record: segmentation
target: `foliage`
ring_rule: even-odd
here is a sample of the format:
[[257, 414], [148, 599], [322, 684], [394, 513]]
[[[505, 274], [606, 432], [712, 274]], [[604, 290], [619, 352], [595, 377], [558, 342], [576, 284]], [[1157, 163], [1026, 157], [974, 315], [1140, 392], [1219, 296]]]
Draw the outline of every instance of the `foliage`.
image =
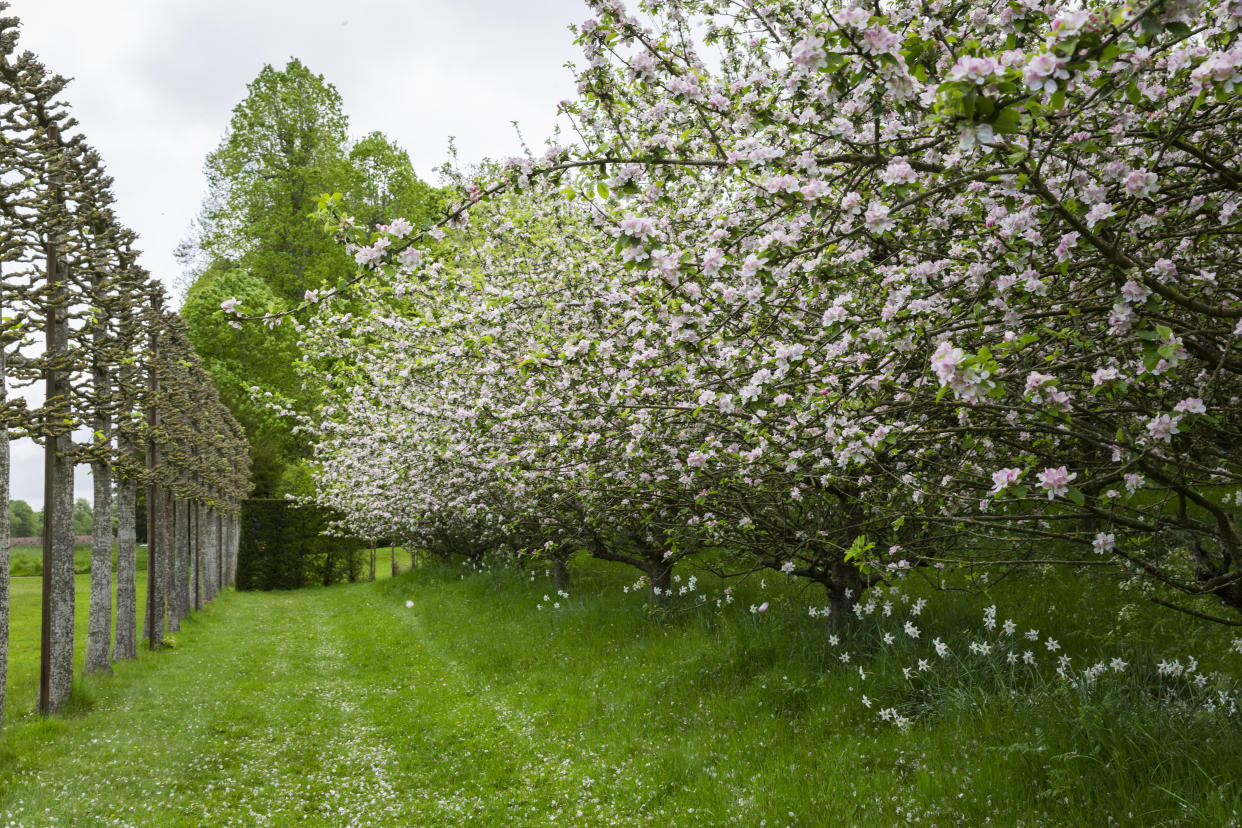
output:
[[300, 354], [292, 330], [286, 327], [270, 329], [257, 326], [234, 326], [223, 324], [217, 315], [221, 303], [232, 297], [263, 307], [281, 306], [281, 301], [266, 282], [240, 268], [221, 265], [207, 269], [189, 289], [181, 312], [196, 350], [220, 392], [221, 398], [245, 430], [250, 447], [254, 496], [265, 497], [281, 495], [280, 479], [285, 467], [299, 453], [298, 443], [286, 424], [255, 401], [255, 393], [297, 394], [296, 377], [291, 367]]
[[180, 249], [186, 262], [202, 256], [208, 265], [227, 260], [246, 270], [286, 301], [297, 301], [305, 290], [319, 286], [347, 265], [342, 253], [330, 245], [304, 220], [318, 192], [335, 188], [349, 177], [346, 150], [347, 123], [338, 91], [320, 75], [316, 75], [294, 58], [281, 71], [267, 64], [247, 87], [247, 96], [235, 107], [226, 136], [205, 161], [209, 189], [196, 235]]
[[350, 176], [346, 184], [340, 184], [332, 189], [344, 189], [349, 208], [367, 227], [395, 216], [403, 216], [420, 228], [429, 224], [436, 216], [442, 194], [418, 178], [414, 171], [407, 152], [380, 132], [372, 132], [352, 145], [348, 154]]
[[8, 507], [10, 518], [10, 533], [12, 537], [39, 537], [42, 530], [42, 520], [41, 513], [36, 513], [27, 502], [19, 499], [10, 502]]
[[343, 190], [352, 209], [368, 217], [396, 212], [424, 225], [438, 203], [439, 194], [416, 177], [406, 151], [377, 131], [351, 144], [341, 98], [335, 87], [294, 58], [282, 70], [266, 65], [248, 86], [246, 96], [237, 106], [221, 144], [206, 160], [209, 189], [197, 227], [178, 253], [195, 274], [183, 307], [193, 341], [231, 411], [245, 427], [252, 451], [254, 494], [259, 497], [283, 497], [282, 479], [287, 466], [302, 461], [308, 449], [283, 422], [255, 400], [274, 395], [304, 409], [315, 402], [293, 369], [302, 356], [291, 328], [273, 325], [242, 328], [221, 318], [220, 308], [239, 304], [269, 313], [285, 312], [352, 270], [348, 255], [324, 236], [310, 219], [323, 190]]
[[283, 499], [247, 499], [242, 503], [241, 532], [237, 568], [237, 589], [242, 590], [294, 589], [313, 584], [327, 586], [341, 581], [360, 569], [361, 540], [350, 537], [332, 537], [327, 534], [332, 516], [324, 509], [293, 504]]
[[786, 571], [823, 585], [838, 618], [870, 587], [918, 572], [934, 579], [956, 566], [1107, 562], [1154, 600], [1235, 623], [1242, 608], [1242, 469], [1237, 462], [1242, 389], [1237, 180], [1230, 159], [1239, 140], [1238, 9], [1204, 4], [1032, 9], [995, 5], [866, 9], [849, 4], [740, 6], [708, 0], [640, 3], [638, 15], [600, 0], [578, 37], [587, 58], [577, 99], [564, 104], [583, 142], [459, 178], [448, 245], [431, 251], [407, 220], [363, 227], [333, 198], [324, 202], [324, 220], [360, 266], [361, 290], [377, 307], [361, 338], [357, 316], [327, 303], [308, 340], [364, 368], [314, 415], [325, 500], [353, 498], [349, 513], [458, 548], [586, 549], [655, 562], [717, 544], [746, 551], [745, 564]]
[[90, 534], [94, 525], [94, 519], [93, 510], [90, 502], [84, 498], [79, 498], [74, 501], [73, 508], [73, 522], [74, 530], [76, 535], [83, 535]]

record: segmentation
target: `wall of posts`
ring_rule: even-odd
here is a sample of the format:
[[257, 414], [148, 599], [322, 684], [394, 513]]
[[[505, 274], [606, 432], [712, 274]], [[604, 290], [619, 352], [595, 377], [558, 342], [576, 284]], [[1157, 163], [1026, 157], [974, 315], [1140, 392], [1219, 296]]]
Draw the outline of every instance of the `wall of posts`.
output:
[[[235, 568], [239, 503], [249, 490], [249, 450], [241, 428], [221, 402], [161, 284], [137, 265], [136, 236], [116, 220], [110, 180], [97, 153], [86, 143], [62, 96], [66, 80], [49, 72], [32, 53], [18, 51], [18, 19], [3, 16], [8, 4], [0, 0], [0, 419], [6, 433], [0, 441], [0, 677], [0, 726], [4, 712], [9, 610], [9, 439], [24, 436], [36, 440], [45, 450], [44, 561], [39, 712], [46, 715], [61, 709], [69, 698], [74, 671], [73, 473], [78, 464], [90, 464], [94, 487], [94, 514], [107, 516], [117, 506], [116, 629], [112, 630], [112, 529], [107, 519], [94, 522], [85, 671], [107, 671], [114, 660], [134, 658], [139, 647], [135, 515], [139, 489], [145, 490], [148, 520], [148, 581], [141, 641], [156, 649], [186, 616], [231, 584]], [[37, 384], [44, 388], [43, 404], [33, 409], [8, 391]]]

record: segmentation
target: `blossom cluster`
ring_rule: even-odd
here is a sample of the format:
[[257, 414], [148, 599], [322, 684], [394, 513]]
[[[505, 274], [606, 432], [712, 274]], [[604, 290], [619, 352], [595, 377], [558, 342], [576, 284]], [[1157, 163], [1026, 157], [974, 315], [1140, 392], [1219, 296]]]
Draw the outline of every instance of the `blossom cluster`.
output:
[[1147, 578], [1161, 600], [1212, 612], [1242, 612], [1242, 542], [1234, 493], [1242, 483], [1242, 295], [1235, 148], [1241, 140], [1235, 20], [1227, 8], [1194, 1], [1151, 8], [974, 2], [968, 15], [955, 8], [863, 7], [850, 3], [742, 5], [710, 0], [644, 3], [633, 13], [616, 0], [592, 0], [576, 99], [561, 104], [582, 142], [458, 177], [454, 225], [432, 246], [401, 222], [361, 229], [330, 205], [325, 215], [364, 271], [367, 314], [325, 307], [306, 332], [306, 347], [339, 367], [314, 418], [321, 499], [360, 522], [378, 521], [446, 554], [533, 547], [556, 559], [581, 551], [641, 568], [660, 595], [679, 559], [726, 547], [745, 561], [821, 584], [838, 616], [875, 584], [966, 563], [1113, 558], [1118, 576]]

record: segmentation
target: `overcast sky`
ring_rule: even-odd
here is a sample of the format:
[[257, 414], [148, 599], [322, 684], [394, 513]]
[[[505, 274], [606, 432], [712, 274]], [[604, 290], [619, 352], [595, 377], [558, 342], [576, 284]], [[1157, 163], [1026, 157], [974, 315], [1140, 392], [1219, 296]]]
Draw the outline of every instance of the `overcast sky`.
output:
[[[444, 162], [449, 137], [454, 136], [462, 161], [517, 155], [519, 148], [511, 122], [518, 121], [529, 144], [537, 151], [554, 127], [556, 103], [574, 95], [572, 76], [563, 64], [581, 58], [566, 27], [590, 16], [579, 0], [86, 0], [13, 0], [7, 13], [22, 19], [20, 47], [34, 51], [51, 70], [74, 80], [65, 93], [86, 137], [100, 152], [113, 178], [120, 219], [139, 234], [144, 266], [172, 287], [180, 273], [172, 252], [185, 235], [205, 193], [203, 158], [219, 143], [233, 109], [265, 62], [280, 67], [295, 56], [338, 88], [355, 138], [379, 129], [407, 149], [419, 174], [431, 180], [432, 168]], [[13, 442], [12, 498], [42, 506], [42, 462], [38, 448], [28, 441]], [[90, 498], [90, 477], [81, 469], [76, 482], [77, 496]]]

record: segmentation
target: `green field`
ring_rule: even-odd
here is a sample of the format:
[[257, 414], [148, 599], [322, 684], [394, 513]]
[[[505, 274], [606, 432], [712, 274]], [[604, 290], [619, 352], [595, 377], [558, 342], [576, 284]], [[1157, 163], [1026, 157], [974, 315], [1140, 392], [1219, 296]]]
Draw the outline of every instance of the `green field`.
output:
[[[10, 550], [10, 572], [15, 577], [42, 575], [43, 549], [38, 546], [15, 546]], [[89, 545], [78, 544], [74, 550], [74, 569], [77, 574], [89, 573], [91, 568], [91, 549]], [[143, 543], [137, 547], [136, 565], [139, 571], [146, 570], [146, 547]], [[115, 572], [116, 560], [116, 548], [114, 544], [113, 549], [112, 564]]]
[[[870, 618], [847, 625], [836, 647], [825, 640], [823, 621], [808, 615], [816, 597], [775, 577], [735, 584], [730, 605], [680, 596], [669, 610], [652, 613], [627, 572], [588, 562], [575, 564], [569, 599], [554, 594], [544, 572], [429, 564], [393, 580], [280, 593], [226, 593], [184, 627], [176, 646], [82, 683], [72, 714], [43, 722], [19, 714], [0, 742], [0, 824], [147, 825], [894, 825], [1230, 825], [1242, 814], [1242, 736], [1237, 717], [1206, 710], [1176, 684], [1156, 675], [1155, 661], [1199, 654], [1202, 672], [1242, 673], [1242, 656], [1231, 649], [1233, 632], [1153, 609], [1102, 583], [1046, 575], [1038, 595], [1024, 581], [1005, 582], [984, 596], [934, 595], [918, 620], [921, 638], [885, 642], [884, 599]], [[993, 603], [1023, 631], [1039, 628], [1039, 670], [1011, 670], [997, 655], [972, 657], [967, 645], [1002, 635], [981, 629], [983, 609]], [[1119, 656], [1131, 666], [1086, 688], [1060, 679], [1043, 642], [1053, 637], [1077, 665]], [[902, 672], [939, 637], [953, 650], [921, 679], [907, 680]], [[19, 582], [18, 616], [34, 614], [37, 590]], [[906, 729], [883, 721], [876, 713], [891, 704], [913, 720]], [[19, 652], [36, 624], [22, 620], [14, 635]], [[28, 656], [11, 686], [17, 692], [32, 678]], [[770, 603], [765, 612], [749, 611], [761, 597]]]

